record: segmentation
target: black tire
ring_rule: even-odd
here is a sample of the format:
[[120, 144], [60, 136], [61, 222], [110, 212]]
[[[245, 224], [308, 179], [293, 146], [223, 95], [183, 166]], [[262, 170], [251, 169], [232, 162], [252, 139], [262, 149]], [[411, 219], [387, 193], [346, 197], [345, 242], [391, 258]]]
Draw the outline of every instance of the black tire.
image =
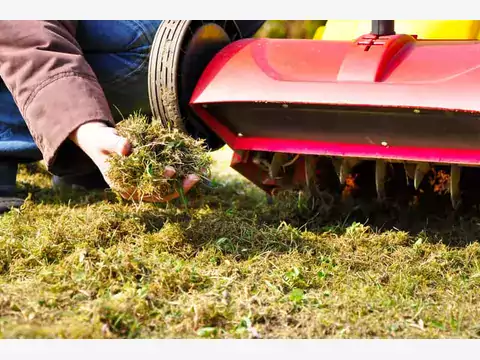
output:
[[[154, 117], [162, 122], [166, 126], [174, 126], [185, 131], [194, 138], [205, 140], [209, 149], [216, 150], [222, 147], [225, 143], [214, 132], [207, 127], [188, 105], [192, 93], [199, 78], [210, 61], [222, 48], [232, 41], [253, 36], [265, 21], [206, 20], [164, 20], [157, 31], [151, 50], [149, 62], [148, 86], [151, 110]], [[218, 38], [204, 43], [192, 41], [197, 33], [205, 25], [211, 25], [218, 29]], [[192, 57], [185, 55], [195, 46]]]

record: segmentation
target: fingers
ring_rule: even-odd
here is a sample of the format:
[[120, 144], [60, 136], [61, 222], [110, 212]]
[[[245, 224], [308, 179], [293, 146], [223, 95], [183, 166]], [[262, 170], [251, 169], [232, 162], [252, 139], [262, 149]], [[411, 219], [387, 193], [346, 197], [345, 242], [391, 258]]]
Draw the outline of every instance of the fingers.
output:
[[[154, 196], [145, 196], [140, 200], [147, 202], [168, 202], [173, 200], [179, 197], [180, 193], [177, 191], [173, 192], [173, 193], [163, 197], [162, 198]], [[192, 174], [187, 176], [184, 180], [182, 185], [184, 194], [188, 193], [200, 180], [200, 177], [196, 175]]]
[[176, 170], [171, 166], [166, 166], [164, 172], [164, 177], [168, 179], [169, 179], [173, 178], [176, 174]]
[[175, 199], [179, 197], [181, 195], [176, 191], [173, 193], [163, 197], [153, 196], [144, 196], [140, 198], [138, 197], [134, 197], [135, 201], [140, 201], [152, 203], [165, 203]]
[[132, 152], [132, 147], [130, 143], [127, 139], [116, 134], [115, 129], [110, 128], [105, 131], [103, 140], [104, 144], [102, 149], [105, 154], [110, 154], [114, 153], [123, 156], [127, 156]]
[[[187, 192], [200, 181], [200, 177], [194, 174], [189, 174], [191, 175], [187, 175], [183, 183], [184, 192]], [[165, 178], [170, 179], [174, 178], [176, 174], [176, 170], [171, 166], [166, 166], [165, 169], [164, 174]]]
[[[120, 196], [125, 199], [128, 200], [140, 201], [156, 203], [163, 203], [171, 201], [179, 197], [180, 193], [176, 191], [163, 197], [154, 196], [150, 196], [146, 195], [142, 196], [135, 190], [131, 190], [129, 191], [123, 191], [119, 192]], [[184, 194], [188, 193], [200, 180], [200, 177], [194, 174], [190, 174], [185, 177], [182, 184]], [[170, 179], [174, 178], [176, 174], [176, 170], [171, 166], [166, 166], [164, 172], [165, 178]]]
[[132, 150], [132, 148], [131, 144], [126, 138], [120, 137], [119, 136], [116, 147], [116, 153], [123, 156], [127, 156], [131, 154]]
[[200, 181], [200, 177], [196, 175], [192, 174], [186, 177], [183, 183], [184, 194], [185, 193], [187, 193], [189, 191]]
[[84, 151], [88, 155], [89, 155], [96, 164], [107, 155], [114, 153], [123, 156], [127, 156], [132, 152], [132, 147], [129, 141], [125, 138], [119, 135], [116, 129], [102, 122], [91, 122], [81, 126], [70, 135], [70, 139]]

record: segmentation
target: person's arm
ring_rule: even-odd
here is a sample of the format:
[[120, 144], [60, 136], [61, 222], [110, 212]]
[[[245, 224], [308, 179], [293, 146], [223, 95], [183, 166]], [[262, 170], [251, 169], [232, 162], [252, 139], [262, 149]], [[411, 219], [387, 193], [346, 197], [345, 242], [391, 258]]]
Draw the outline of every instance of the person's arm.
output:
[[[127, 156], [131, 149], [128, 140], [117, 135], [114, 122], [104, 93], [93, 71], [84, 57], [81, 49], [75, 38], [76, 21], [0, 21], [0, 76], [12, 94], [22, 115], [26, 121], [35, 142], [41, 151], [49, 171], [57, 175], [79, 174], [94, 170], [96, 166], [102, 173], [108, 184], [110, 179], [106, 176], [108, 165], [107, 159], [111, 152]], [[184, 193], [188, 192], [200, 179], [193, 174], [184, 178]], [[151, 198], [143, 200], [155, 202], [171, 200], [179, 196], [177, 192], [163, 199]], [[135, 196], [134, 189], [127, 189], [123, 195], [126, 199]], [[165, 177], [175, 176], [175, 169], [166, 168]]]
[[95, 165], [80, 148], [79, 148], [68, 138], [79, 126], [94, 121], [98, 121], [114, 126], [111, 113], [103, 91], [93, 71], [85, 59], [81, 49], [75, 38], [76, 28], [76, 21], [0, 21], [0, 76], [12, 94], [21, 113], [26, 121], [34, 140], [41, 151], [49, 170], [58, 175], [86, 172], [93, 169]]

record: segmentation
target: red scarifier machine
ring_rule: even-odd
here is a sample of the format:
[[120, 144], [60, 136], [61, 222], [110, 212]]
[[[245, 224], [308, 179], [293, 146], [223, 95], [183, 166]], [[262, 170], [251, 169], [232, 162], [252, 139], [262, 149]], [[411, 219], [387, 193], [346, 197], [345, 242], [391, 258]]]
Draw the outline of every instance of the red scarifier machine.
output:
[[461, 204], [463, 191], [461, 179], [467, 169], [480, 166], [480, 43], [476, 41], [454, 40], [420, 40], [413, 34], [395, 34], [393, 20], [372, 20], [372, 31], [354, 41], [340, 41], [244, 38], [235, 21], [205, 20], [201, 21], [164, 21], [156, 37], [150, 61], [150, 97], [154, 115], [163, 121], [181, 124], [191, 134], [205, 138], [213, 150], [227, 143], [235, 152], [230, 166], [270, 194], [283, 189], [304, 188], [316, 197], [325, 192], [341, 194], [348, 187], [354, 195], [357, 188], [370, 189], [380, 201], [394, 196], [400, 179], [415, 192], [428, 186], [447, 192], [455, 209]]

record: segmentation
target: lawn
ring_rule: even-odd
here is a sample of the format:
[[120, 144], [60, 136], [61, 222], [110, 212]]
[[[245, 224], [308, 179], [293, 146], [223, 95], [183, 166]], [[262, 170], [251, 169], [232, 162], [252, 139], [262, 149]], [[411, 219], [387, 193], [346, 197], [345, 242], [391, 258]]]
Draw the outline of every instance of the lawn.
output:
[[179, 204], [137, 206], [120, 200], [110, 193], [56, 193], [50, 190], [50, 176], [40, 168], [22, 166], [19, 187], [30, 197], [23, 209], [11, 212], [0, 218], [0, 337], [7, 338], [360, 338], [480, 338], [480, 247], [477, 241], [478, 221], [474, 215], [449, 222], [418, 221], [415, 228], [384, 227], [340, 217], [326, 221], [298, 209], [294, 201], [268, 203], [265, 195], [228, 169], [230, 150], [224, 149], [215, 154], [215, 187], [202, 197], [192, 198], [187, 210]]

